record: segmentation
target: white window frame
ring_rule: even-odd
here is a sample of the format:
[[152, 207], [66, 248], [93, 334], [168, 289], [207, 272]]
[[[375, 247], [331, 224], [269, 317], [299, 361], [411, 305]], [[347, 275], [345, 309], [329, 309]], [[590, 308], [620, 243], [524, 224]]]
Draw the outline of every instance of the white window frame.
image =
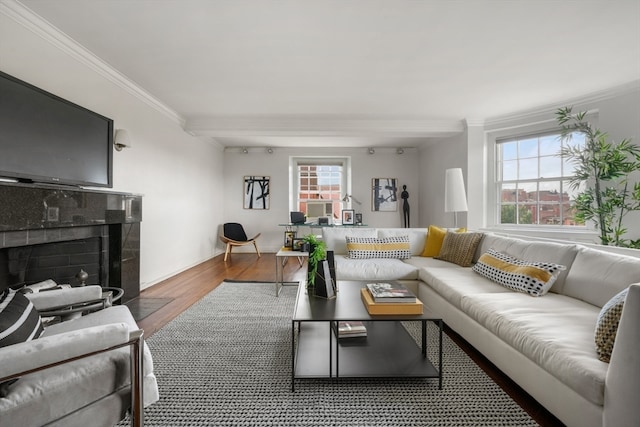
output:
[[[502, 210], [503, 206], [513, 205], [517, 212], [520, 208], [530, 206], [529, 210], [540, 212], [546, 207], [552, 208], [559, 216], [558, 227], [576, 227], [576, 225], [567, 225], [563, 223], [569, 215], [565, 210], [566, 202], [560, 201], [545, 201], [540, 197], [544, 187], [553, 183], [559, 183], [559, 194], [572, 193], [568, 182], [574, 177], [566, 174], [568, 166], [564, 161], [555, 154], [543, 153], [539, 152], [541, 140], [548, 139], [556, 140], [559, 145], [556, 153], [560, 153], [561, 135], [560, 129], [546, 132], [522, 135], [496, 141], [496, 165], [502, 164], [502, 168], [496, 167], [495, 190], [497, 195], [496, 222], [503, 226]], [[524, 177], [520, 175], [529, 168], [522, 166], [522, 162], [535, 162], [536, 169], [542, 169], [543, 161], [554, 157], [560, 166], [559, 175], [545, 176], [536, 176]], [[502, 199], [503, 185], [512, 186], [522, 189], [527, 187], [535, 188], [536, 200], [519, 200], [520, 191], [515, 191], [513, 203], [505, 203]], [[526, 141], [536, 141], [536, 153], [520, 153], [521, 143]], [[551, 224], [540, 223], [540, 216], [534, 213], [537, 223], [518, 223], [519, 215], [515, 215], [516, 223], [505, 223], [511, 225], [521, 225], [547, 227]], [[510, 159], [501, 158], [500, 154], [505, 152], [501, 149], [508, 144], [514, 144], [515, 156]], [[505, 179], [504, 165], [509, 162], [514, 166], [512, 170], [516, 176]]]
[[[498, 168], [498, 142], [526, 135], [530, 136], [560, 132], [560, 128], [555, 119], [544, 119], [539, 121], [505, 126], [494, 125], [494, 128], [486, 129], [485, 134], [485, 145], [487, 154], [486, 175], [487, 183], [486, 187], [487, 191], [486, 207], [487, 228], [492, 230], [563, 239], [568, 239], [580, 241], [590, 241], [595, 232], [594, 225], [590, 223], [580, 226], [547, 225], [527, 224], [501, 224], [499, 215]], [[597, 128], [597, 111], [590, 111], [586, 118]]]

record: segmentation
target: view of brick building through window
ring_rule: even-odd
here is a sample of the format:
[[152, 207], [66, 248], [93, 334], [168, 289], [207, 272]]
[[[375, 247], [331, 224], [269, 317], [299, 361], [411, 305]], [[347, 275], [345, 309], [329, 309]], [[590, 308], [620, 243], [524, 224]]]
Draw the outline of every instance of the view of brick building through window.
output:
[[[521, 189], [517, 193], [513, 190], [503, 190], [501, 197], [502, 202], [501, 213], [501, 223], [506, 224], [516, 224], [567, 225], [565, 226], [584, 225], [573, 220], [575, 213], [568, 193], [560, 193], [556, 191], [549, 191], [527, 192]], [[518, 220], [516, 223], [516, 200], [521, 201], [518, 206]]]
[[343, 167], [340, 165], [306, 164], [298, 164], [298, 207], [300, 211], [305, 213], [309, 219], [320, 217], [330, 217], [335, 221], [340, 219], [342, 207], [342, 193]]

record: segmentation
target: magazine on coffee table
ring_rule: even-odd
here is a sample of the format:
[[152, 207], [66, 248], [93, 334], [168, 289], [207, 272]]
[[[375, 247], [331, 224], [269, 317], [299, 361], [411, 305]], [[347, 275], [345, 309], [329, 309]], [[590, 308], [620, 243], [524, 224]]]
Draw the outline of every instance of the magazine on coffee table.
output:
[[398, 282], [393, 281], [391, 282], [385, 282], [367, 283], [367, 287], [375, 303], [416, 303], [416, 298], [415, 294]]

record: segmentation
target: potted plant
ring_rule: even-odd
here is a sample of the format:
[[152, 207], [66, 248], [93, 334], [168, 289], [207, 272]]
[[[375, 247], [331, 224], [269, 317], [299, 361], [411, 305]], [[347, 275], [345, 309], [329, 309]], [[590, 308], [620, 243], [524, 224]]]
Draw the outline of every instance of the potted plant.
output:
[[640, 239], [633, 240], [622, 238], [627, 231], [622, 222], [625, 215], [633, 211], [640, 211], [640, 182], [630, 184], [629, 178], [632, 173], [640, 170], [640, 147], [631, 143], [630, 139], [624, 139], [619, 143], [607, 142], [608, 134], [598, 129], [594, 129], [589, 122], [585, 120], [586, 112], [573, 114], [570, 106], [558, 110], [556, 114], [558, 122], [562, 125], [561, 138], [569, 142], [574, 131], [583, 134], [585, 138], [584, 144], [563, 147], [560, 154], [575, 166], [575, 176], [570, 181], [571, 188], [578, 189], [586, 182], [587, 187], [576, 195], [575, 207], [577, 212], [576, 219], [584, 222], [593, 220], [598, 230], [601, 244], [627, 247], [640, 248]]
[[313, 288], [315, 285], [315, 281], [319, 263], [326, 258], [326, 246], [325, 242], [319, 239], [314, 234], [310, 234], [303, 237], [304, 243], [309, 245], [308, 267], [307, 288]]

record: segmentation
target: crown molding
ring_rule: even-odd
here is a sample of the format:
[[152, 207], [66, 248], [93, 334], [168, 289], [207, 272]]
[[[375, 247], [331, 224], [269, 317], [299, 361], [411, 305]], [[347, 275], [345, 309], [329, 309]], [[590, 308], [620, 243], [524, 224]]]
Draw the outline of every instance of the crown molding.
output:
[[620, 85], [604, 90], [593, 92], [580, 97], [573, 98], [560, 102], [552, 104], [547, 104], [538, 108], [508, 115], [485, 119], [485, 125], [488, 127], [499, 127], [503, 124], [513, 122], [536, 121], [551, 114], [554, 114], [557, 109], [567, 106], [589, 104], [596, 103], [619, 96], [635, 92], [640, 92], [640, 80], [636, 80]]
[[485, 123], [485, 119], [475, 118], [466, 118], [465, 121], [465, 128], [474, 127], [484, 127]]
[[0, 0], [0, 12], [16, 22], [39, 36], [49, 43], [99, 74], [156, 110], [180, 125], [184, 126], [185, 120], [182, 116], [146, 91], [81, 45], [16, 0]]
[[398, 137], [443, 137], [455, 135], [464, 131], [464, 126], [461, 120], [431, 120], [416, 118], [351, 117], [345, 116], [328, 116], [324, 115], [314, 116], [274, 115], [272, 116], [229, 116], [201, 117], [188, 119], [185, 126], [185, 131], [195, 135], [217, 137], [279, 136], [375, 136]]

